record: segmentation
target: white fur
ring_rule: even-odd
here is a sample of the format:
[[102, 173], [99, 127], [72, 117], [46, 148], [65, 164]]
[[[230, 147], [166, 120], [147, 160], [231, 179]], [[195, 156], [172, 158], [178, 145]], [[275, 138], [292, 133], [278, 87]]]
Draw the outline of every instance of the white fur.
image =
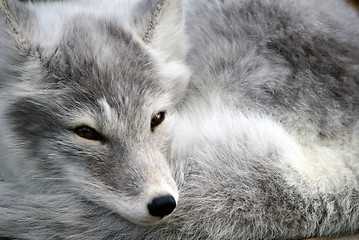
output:
[[45, 47], [54, 47], [58, 42], [63, 32], [63, 25], [70, 21], [75, 16], [92, 17], [99, 18], [101, 17], [111, 19], [112, 18], [118, 19], [121, 23], [126, 23], [129, 18], [129, 15], [134, 4], [139, 1], [115, 0], [116, 1], [111, 0], [101, 1], [101, 4], [94, 0], [88, 1], [84, 0], [80, 1], [74, 1], [70, 0], [65, 2], [61, 1], [55, 2], [38, 4], [34, 3], [29, 5], [30, 9], [34, 12], [37, 18], [37, 25], [36, 31], [30, 34], [34, 44], [38, 44]]

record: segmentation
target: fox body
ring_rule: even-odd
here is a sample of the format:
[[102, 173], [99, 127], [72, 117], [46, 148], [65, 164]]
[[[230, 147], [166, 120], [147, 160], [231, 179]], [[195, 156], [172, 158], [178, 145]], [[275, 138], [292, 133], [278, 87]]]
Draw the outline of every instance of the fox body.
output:
[[193, 0], [85, 1], [22, 3], [14, 1], [1, 1], [0, 84], [0, 150], [0, 236], [23, 239], [292, 239], [355, 233], [359, 229], [359, 27], [359, 16], [343, 1]]

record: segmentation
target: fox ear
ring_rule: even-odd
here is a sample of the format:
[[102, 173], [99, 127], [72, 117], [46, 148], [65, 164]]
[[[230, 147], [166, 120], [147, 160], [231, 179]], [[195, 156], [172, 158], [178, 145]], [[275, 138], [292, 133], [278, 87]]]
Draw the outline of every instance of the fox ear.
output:
[[[1, 26], [2, 24], [1, 35], [1, 39], [3, 43], [6, 40], [11, 39], [14, 46], [19, 50], [23, 51], [23, 53], [27, 52], [30, 48], [30, 42], [28, 38], [29, 34], [31, 30], [31, 18], [29, 9], [24, 4], [17, 1], [7, 0], [0, 0]], [[1, 47], [4, 49], [4, 46]]]
[[12, 1], [0, 0], [0, 85], [6, 86], [10, 84], [11, 85], [19, 81], [22, 78], [18, 78], [20, 69], [19, 66], [25, 62], [27, 57], [31, 54], [30, 42], [28, 38], [30, 30], [26, 30], [27, 26], [33, 25], [30, 19], [30, 13], [28, 8], [24, 4], [17, 1]]
[[180, 101], [185, 93], [191, 73], [185, 62], [187, 44], [184, 29], [184, 13], [182, 0], [144, 0], [139, 2], [135, 9], [135, 21], [137, 32], [142, 38], [145, 43], [159, 55], [159, 57], [166, 66], [161, 67], [161, 72], [166, 80], [161, 82], [164, 87], [173, 93], [173, 100], [175, 103]]
[[[138, 20], [142, 18], [142, 21], [147, 21], [141, 23], [144, 30], [141, 34], [144, 41], [147, 44], [152, 48], [157, 51], [166, 62], [182, 60], [184, 59], [186, 53], [184, 27], [184, 19], [183, 4], [182, 0], [145, 0], [139, 4], [136, 15]], [[149, 12], [148, 9], [152, 9], [150, 16], [144, 17], [144, 12]]]

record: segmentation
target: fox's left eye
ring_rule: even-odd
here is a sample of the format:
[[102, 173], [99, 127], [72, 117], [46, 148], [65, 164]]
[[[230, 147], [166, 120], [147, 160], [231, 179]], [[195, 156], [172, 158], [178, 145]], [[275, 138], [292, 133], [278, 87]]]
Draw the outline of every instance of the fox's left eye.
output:
[[104, 140], [103, 136], [98, 133], [97, 131], [90, 127], [86, 126], [81, 126], [74, 129], [73, 128], [74, 133], [75, 133], [79, 136], [86, 139], [96, 141], [102, 141]]
[[151, 131], [154, 131], [155, 128], [162, 123], [165, 118], [165, 112], [160, 112], [156, 114], [151, 120]]

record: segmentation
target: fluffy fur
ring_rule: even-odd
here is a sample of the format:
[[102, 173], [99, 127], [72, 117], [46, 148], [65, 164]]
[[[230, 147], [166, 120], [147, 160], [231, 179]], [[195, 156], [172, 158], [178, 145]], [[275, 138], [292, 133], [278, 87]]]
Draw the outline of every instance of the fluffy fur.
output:
[[[15, 1], [0, 1], [2, 6], [0, 53], [1, 138], [0, 179], [0, 236], [23, 239], [293, 239], [354, 233], [359, 230], [359, 28], [359, 16], [344, 1], [330, 0], [305, 1], [287, 0], [207, 0], [165, 1], [143, 0], [134, 1], [118, 0], [100, 4], [96, 1], [77, 1], [20, 4]], [[146, 207], [151, 198], [169, 193], [179, 200], [173, 213], [162, 220], [149, 216]], [[84, 125], [95, 129], [105, 141], [90, 140], [77, 135], [73, 130]], [[155, 128], [151, 128], [151, 118], [160, 112], [165, 113], [165, 120]]]

